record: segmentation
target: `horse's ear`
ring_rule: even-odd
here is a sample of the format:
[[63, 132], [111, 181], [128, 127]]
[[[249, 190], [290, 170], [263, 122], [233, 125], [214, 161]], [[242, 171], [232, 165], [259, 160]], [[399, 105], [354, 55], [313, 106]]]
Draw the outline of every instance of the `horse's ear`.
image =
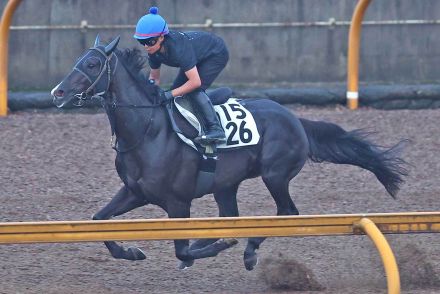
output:
[[98, 47], [100, 43], [99, 33], [96, 37], [94, 45], [94, 47]]
[[115, 39], [109, 44], [105, 47], [105, 53], [108, 55], [110, 55], [114, 50], [117, 46], [119, 41], [120, 41], [120, 36], [119, 36]]

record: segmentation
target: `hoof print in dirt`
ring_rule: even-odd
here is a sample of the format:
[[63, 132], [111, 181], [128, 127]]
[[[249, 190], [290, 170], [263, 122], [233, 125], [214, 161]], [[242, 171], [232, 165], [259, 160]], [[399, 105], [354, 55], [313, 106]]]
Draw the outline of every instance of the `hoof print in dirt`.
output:
[[395, 253], [398, 263], [401, 280], [402, 288], [407, 289], [423, 289], [440, 288], [440, 279], [438, 274], [436, 271], [436, 266], [434, 266], [428, 254], [422, 251], [415, 245], [408, 244], [401, 247], [395, 247]]
[[313, 273], [303, 265], [296, 261], [291, 259], [282, 258], [276, 259], [266, 259], [262, 260], [261, 265], [262, 270], [261, 277], [270, 288], [274, 290], [306, 291], [320, 291], [325, 289], [316, 279]]

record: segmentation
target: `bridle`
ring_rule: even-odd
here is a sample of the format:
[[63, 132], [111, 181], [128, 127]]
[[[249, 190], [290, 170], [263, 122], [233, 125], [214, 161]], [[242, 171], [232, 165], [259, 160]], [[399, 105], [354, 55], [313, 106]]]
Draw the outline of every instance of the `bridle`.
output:
[[[104, 95], [108, 92], [111, 81], [111, 77], [115, 74], [118, 63], [118, 58], [116, 54], [112, 52], [109, 56], [102, 50], [97, 47], [93, 47], [88, 50], [95, 50], [101, 54], [105, 58], [104, 65], [101, 70], [94, 82], [92, 78], [79, 68], [78, 66], [81, 62], [87, 55], [86, 55], [77, 62], [73, 69], [83, 75], [91, 84], [86, 90], [80, 93], [73, 95], [78, 99], [77, 103], [73, 102], [74, 105], [79, 107], [84, 105], [85, 101], [89, 99], [100, 99], [104, 100]], [[111, 102], [105, 102], [113, 108], [155, 108], [160, 107], [166, 105], [172, 101], [161, 101], [157, 103], [150, 105], [126, 104], [116, 102], [116, 99]], [[105, 90], [100, 92], [91, 94], [95, 87], [100, 81], [100, 80], [107, 70], [107, 85]], [[114, 55], [116, 59], [114, 66], [112, 71], [110, 63]], [[98, 60], [102, 63], [101, 59]]]
[[[95, 50], [101, 54], [105, 59], [104, 65], [94, 82], [92, 78], [79, 68], [78, 66], [81, 62], [87, 55], [87, 54], [80, 60], [77, 63], [74, 67], [73, 70], [78, 72], [84, 76], [91, 84], [86, 90], [80, 93], [73, 95], [79, 100], [73, 103], [73, 105], [80, 107], [84, 105], [85, 101], [89, 99], [101, 98], [101, 100], [108, 90], [110, 85], [112, 73], [112, 69], [111, 68], [110, 63], [114, 55], [116, 59], [113, 70], [113, 76], [116, 70], [118, 63], [118, 59], [116, 55], [112, 52], [109, 56], [102, 50], [98, 47], [93, 47], [88, 50]], [[93, 90], [94, 92], [95, 87], [100, 81], [105, 72], [107, 72], [107, 85], [104, 91], [99, 92], [91, 94]], [[101, 58], [99, 59], [101, 63], [102, 64]]]
[[[125, 104], [116, 102], [116, 97], [110, 102], [103, 98], [108, 92], [110, 85], [112, 76], [115, 74], [118, 63], [118, 56], [113, 52], [108, 56], [100, 47], [93, 47], [89, 50], [95, 50], [101, 54], [105, 59], [104, 64], [100, 72], [94, 81], [93, 81], [91, 77], [78, 67], [82, 61], [87, 55], [87, 54], [77, 62], [73, 69], [83, 75], [91, 84], [85, 91], [74, 95], [78, 100], [72, 104], [79, 107], [83, 106], [88, 99], [100, 99], [103, 103], [103, 105], [107, 112], [110, 122], [112, 135], [111, 144], [112, 148], [119, 153], [125, 153], [135, 149], [142, 143], [150, 126], [153, 119], [151, 114], [143, 135], [137, 142], [128, 148], [122, 149], [117, 144], [118, 141], [115, 132], [116, 121], [115, 112], [116, 108], [157, 108], [168, 104], [172, 101], [161, 101], [157, 103], [149, 105]], [[107, 87], [102, 91], [95, 94], [95, 88], [105, 74], [107, 72]], [[112, 71], [111, 62], [114, 55], [115, 61]], [[103, 61], [99, 58], [101, 65]]]

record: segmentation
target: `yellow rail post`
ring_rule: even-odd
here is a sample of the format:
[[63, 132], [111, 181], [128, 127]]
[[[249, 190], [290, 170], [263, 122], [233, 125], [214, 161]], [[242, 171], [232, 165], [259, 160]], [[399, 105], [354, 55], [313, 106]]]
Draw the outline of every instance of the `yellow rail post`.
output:
[[0, 25], [0, 116], [7, 116], [7, 101], [8, 79], [8, 43], [9, 29], [12, 17], [18, 5], [20, 4], [21, 0], [9, 0], [4, 9], [1, 20]]
[[359, 58], [361, 27], [364, 14], [369, 5], [372, 0], [360, 0], [357, 5], [354, 12], [351, 23], [350, 28], [349, 34], [348, 55], [348, 64], [347, 87], [347, 91], [346, 95], [347, 101], [347, 107], [352, 110], [357, 109], [358, 107], [358, 97], [359, 99], [358, 89]]
[[398, 268], [394, 255], [386, 239], [374, 222], [367, 218], [362, 218], [359, 222], [355, 223], [355, 226], [361, 228], [369, 237], [372, 240], [379, 252], [384, 266], [387, 279], [388, 291], [389, 294], [400, 294], [400, 280]]

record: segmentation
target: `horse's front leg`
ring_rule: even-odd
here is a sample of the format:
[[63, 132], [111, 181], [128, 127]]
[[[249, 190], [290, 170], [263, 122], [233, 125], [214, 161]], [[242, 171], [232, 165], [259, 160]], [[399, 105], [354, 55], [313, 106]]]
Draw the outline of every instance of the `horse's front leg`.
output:
[[[135, 195], [125, 186], [123, 186], [108, 204], [97, 213], [93, 216], [93, 220], [106, 220], [111, 218], [111, 217], [120, 215], [144, 205], [148, 203], [142, 198]], [[135, 260], [142, 260], [146, 258], [145, 254], [139, 248], [135, 247], [130, 247], [126, 249], [119, 245], [113, 241], [105, 241], [104, 243], [110, 252], [113, 257], [118, 259]]]
[[[215, 243], [205, 247], [201, 249], [190, 250], [189, 244], [189, 240], [185, 239], [186, 240], [174, 240], [175, 250], [176, 257], [183, 262], [192, 264], [193, 260], [203, 258], [215, 256], [221, 251], [223, 250], [223, 244], [214, 245]], [[170, 218], [190, 218], [190, 207], [191, 203], [186, 201], [177, 200], [173, 197], [173, 201], [169, 201], [167, 207], [167, 211]], [[186, 267], [178, 267], [183, 269]]]
[[[238, 242], [237, 240], [232, 238], [226, 239], [197, 239], [189, 248], [190, 255], [196, 257], [191, 260], [182, 261], [178, 268], [184, 269], [193, 265], [195, 259], [210, 257], [216, 256], [220, 252], [229, 248], [237, 244]], [[239, 215], [238, 208], [236, 200], [236, 196], [239, 184], [230, 187], [226, 187], [218, 190], [214, 195], [216, 201], [219, 209], [219, 217], [235, 216]]]
[[[167, 202], [167, 208], [166, 210], [168, 214], [169, 218], [190, 218], [190, 211], [191, 201], [183, 201], [179, 199], [173, 198]], [[192, 259], [189, 253], [189, 240], [174, 240], [175, 250], [175, 254], [178, 259], [182, 261], [188, 261]]]

